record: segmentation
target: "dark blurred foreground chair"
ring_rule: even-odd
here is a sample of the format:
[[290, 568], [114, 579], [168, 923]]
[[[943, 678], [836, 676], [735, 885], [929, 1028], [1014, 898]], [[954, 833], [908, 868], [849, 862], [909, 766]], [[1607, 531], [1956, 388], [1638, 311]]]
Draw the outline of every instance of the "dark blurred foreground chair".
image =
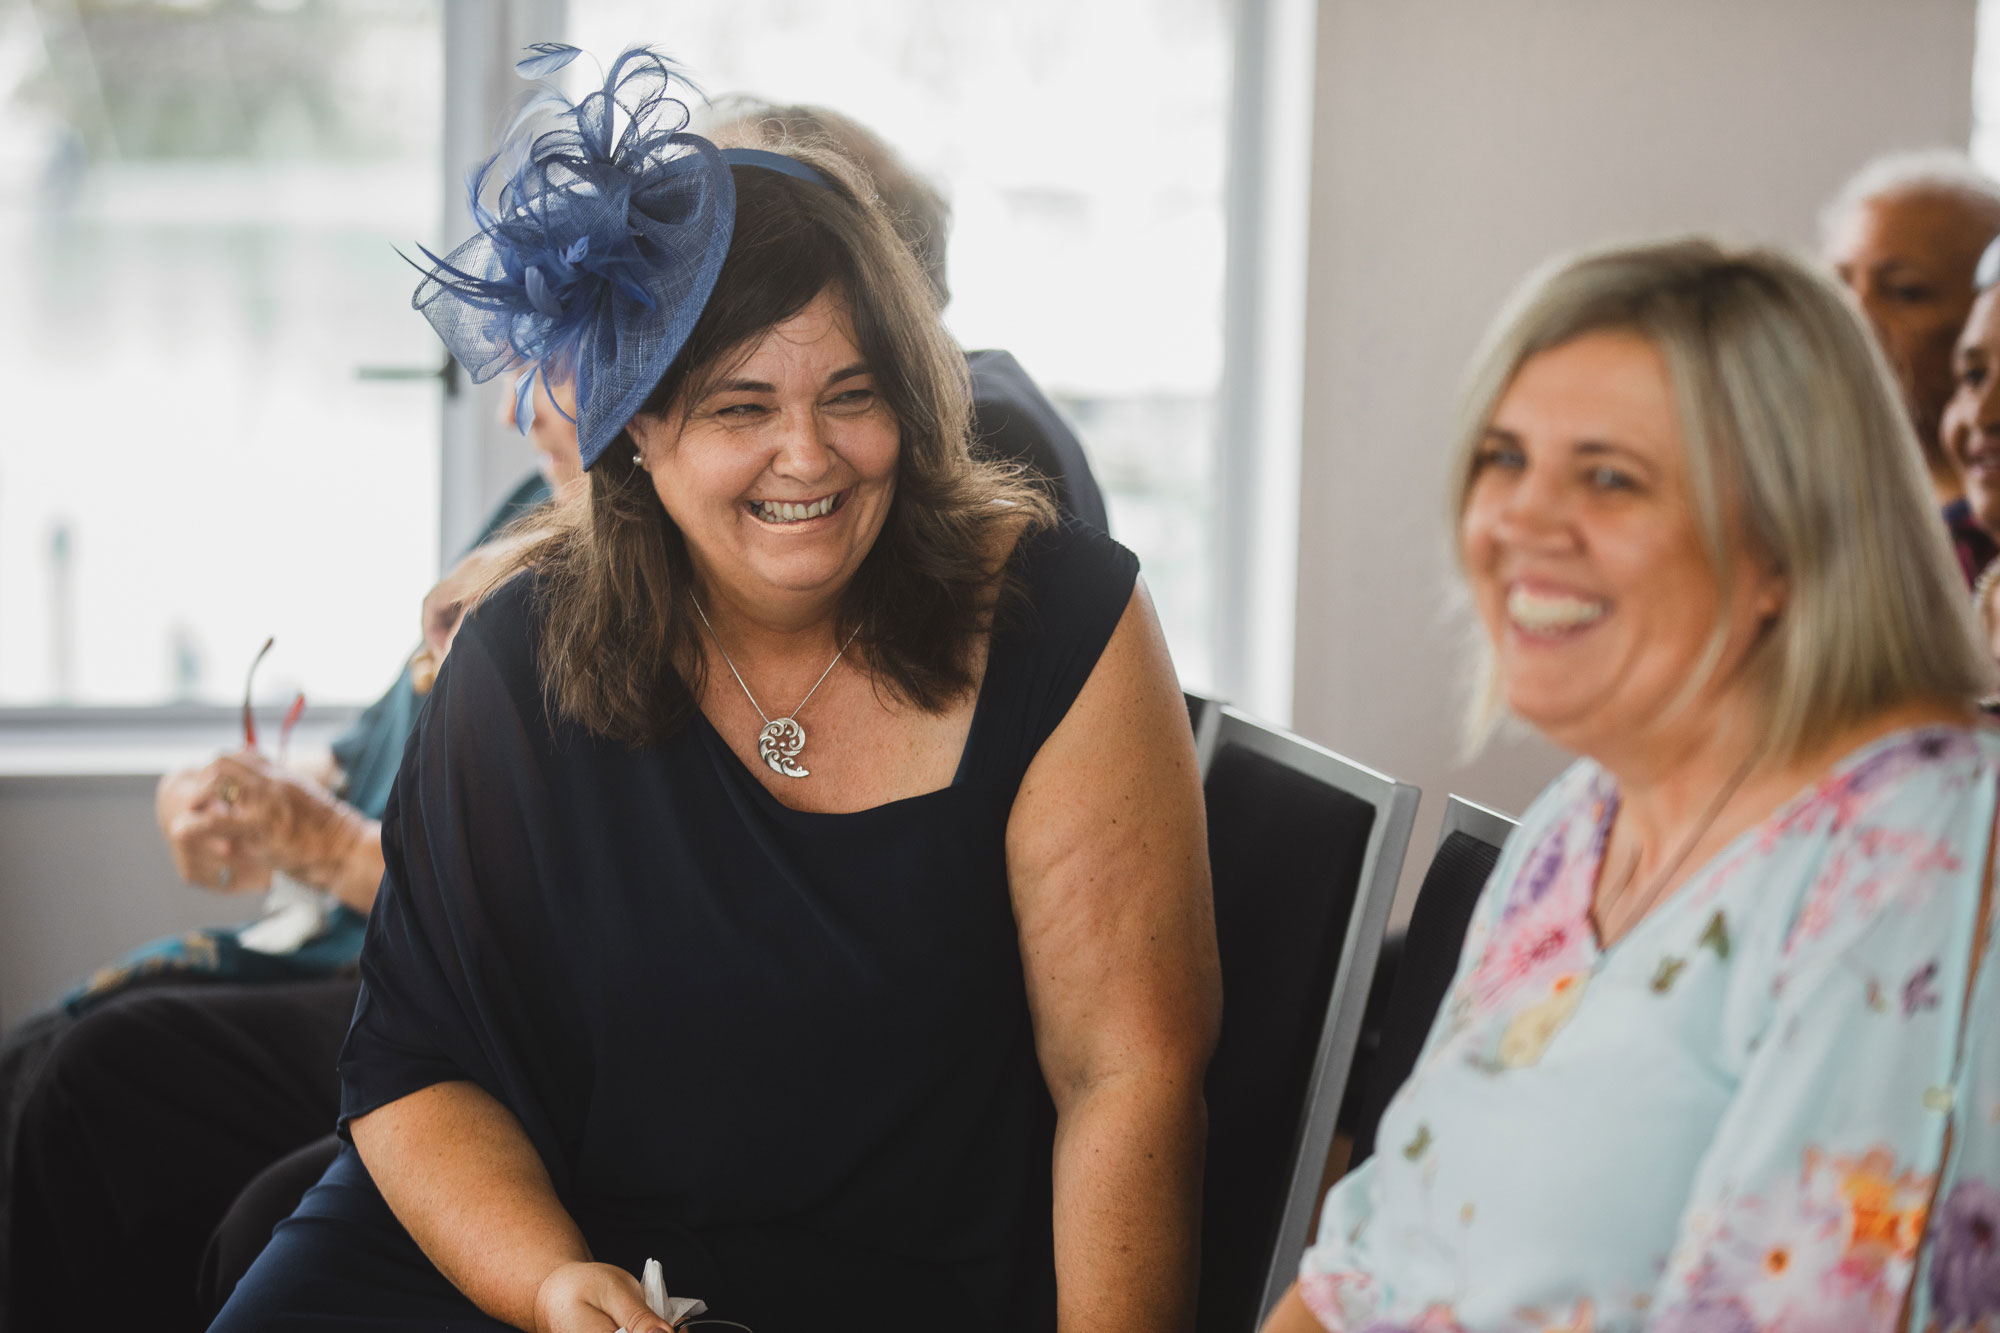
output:
[[1209, 1125], [1197, 1333], [1250, 1333], [1291, 1282], [1304, 1247], [1419, 795], [1417, 790], [1289, 733], [1259, 724], [1231, 707], [1220, 708], [1204, 785], [1225, 1000], [1221, 1039], [1206, 1084]]
[[1344, 1126], [1354, 1139], [1350, 1163], [1357, 1166], [1373, 1153], [1376, 1131], [1386, 1106], [1411, 1073], [1452, 982], [1475, 905], [1516, 822], [1505, 815], [1454, 795], [1448, 797], [1437, 848], [1422, 881], [1409, 923], [1392, 951], [1395, 971], [1385, 987], [1378, 980], [1379, 1014], [1372, 1015], [1365, 1043], [1372, 1046], [1365, 1075], [1357, 1069], [1351, 1124]]

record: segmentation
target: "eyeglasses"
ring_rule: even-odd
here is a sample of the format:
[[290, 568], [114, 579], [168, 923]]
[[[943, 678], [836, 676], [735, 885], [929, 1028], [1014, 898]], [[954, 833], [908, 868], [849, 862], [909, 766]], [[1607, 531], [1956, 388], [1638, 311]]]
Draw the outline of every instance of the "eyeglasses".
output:
[[[258, 667], [274, 646], [275, 635], [267, 638], [253, 660], [247, 674], [242, 709], [242, 721], [245, 747], [254, 751], [258, 745], [256, 722], [252, 704], [254, 681]], [[280, 727], [277, 751], [278, 763], [284, 761], [290, 737], [304, 711], [306, 702], [304, 692], [298, 692], [287, 710]]]

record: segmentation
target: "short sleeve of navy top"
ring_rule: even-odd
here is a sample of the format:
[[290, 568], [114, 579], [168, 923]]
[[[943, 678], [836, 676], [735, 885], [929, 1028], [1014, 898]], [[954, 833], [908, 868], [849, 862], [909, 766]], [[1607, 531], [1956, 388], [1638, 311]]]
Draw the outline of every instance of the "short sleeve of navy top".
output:
[[533, 594], [527, 577], [502, 589], [468, 620], [428, 701], [384, 818], [385, 875], [362, 958], [363, 989], [341, 1062], [343, 1122], [438, 1081], [472, 1080], [514, 1111], [598, 1257], [643, 1262], [642, 1246], [678, 1254], [745, 1311], [775, 1310], [773, 1292], [839, 1288], [886, 1292], [922, 1326], [1054, 1328], [1050, 1171], [1053, 1111], [1035, 1059], [1005, 864], [1006, 825], [1022, 775], [1081, 690], [1130, 600], [1138, 564], [1129, 551], [1084, 525], [1068, 523], [1023, 540], [1012, 558], [1028, 595], [995, 631], [964, 754], [950, 787], [855, 813], [799, 813], [774, 799], [702, 717], [655, 747], [634, 749], [551, 719], [532, 659]]

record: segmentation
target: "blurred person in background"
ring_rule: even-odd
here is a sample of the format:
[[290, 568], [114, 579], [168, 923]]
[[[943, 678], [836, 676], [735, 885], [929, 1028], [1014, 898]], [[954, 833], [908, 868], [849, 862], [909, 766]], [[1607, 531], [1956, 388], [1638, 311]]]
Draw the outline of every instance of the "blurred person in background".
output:
[[[205, 929], [150, 943], [96, 973], [59, 1005], [25, 1020], [0, 1039], [0, 1329], [20, 1333], [77, 1322], [68, 1302], [80, 1274], [117, 1272], [117, 1282], [148, 1294], [145, 1321], [161, 1329], [200, 1329], [194, 1271], [209, 1234], [245, 1184], [271, 1163], [325, 1135], [339, 1091], [333, 1065], [359, 989], [355, 964], [382, 870], [381, 817], [407, 740], [436, 669], [436, 651], [429, 643], [325, 755], [284, 767], [251, 747], [162, 778], [155, 811], [174, 868], [187, 883], [221, 893], [258, 892], [280, 874], [327, 895], [322, 910], [302, 905], [242, 927]], [[579, 473], [572, 429], [565, 452], [560, 418], [545, 410], [535, 434], [544, 469], [519, 483], [489, 519], [479, 543], [550, 496], [550, 483]]]
[[2000, 1124], [2000, 974], [1988, 932], [2000, 742], [1974, 710], [1996, 674], [1974, 629], [1894, 383], [1850, 302], [1821, 274], [1790, 256], [1690, 240], [1603, 250], [1558, 262], [1524, 283], [1484, 342], [1460, 412], [1454, 473], [1459, 562], [1484, 632], [1476, 736], [1507, 713], [1580, 758], [1523, 815], [1477, 905], [1453, 984], [1416, 1067], [1381, 1119], [1381, 1151], [1331, 1189], [1297, 1283], [1269, 1318], [1265, 1333], [1647, 1328], [1658, 1333], [1969, 1330], [2000, 1320]]
[[1978, 525], [1964, 499], [1964, 484], [1940, 436], [1942, 413], [1953, 392], [1952, 350], [1972, 304], [1974, 269], [1984, 248], [2000, 233], [2000, 185], [1961, 152], [1943, 149], [1890, 155], [1871, 161], [1846, 182], [1821, 214], [1823, 256], [1860, 304], [1891, 367], [1968, 585], [2000, 550], [1989, 530]]

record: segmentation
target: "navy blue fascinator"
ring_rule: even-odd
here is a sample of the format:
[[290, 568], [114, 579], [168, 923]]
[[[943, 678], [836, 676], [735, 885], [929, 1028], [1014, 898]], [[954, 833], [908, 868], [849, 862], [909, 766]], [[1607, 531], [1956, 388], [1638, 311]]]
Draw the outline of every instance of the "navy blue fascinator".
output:
[[[475, 383], [511, 369], [525, 369], [516, 390], [515, 421], [524, 432], [532, 418], [534, 384], [574, 383], [580, 460], [587, 470], [639, 409], [689, 337], [715, 285], [731, 241], [735, 212], [733, 160], [824, 183], [804, 162], [759, 150], [722, 150], [687, 129], [690, 112], [675, 90], [696, 91], [670, 60], [646, 48], [633, 48], [620, 55], [599, 87], [574, 103], [550, 85], [524, 108], [494, 156], [472, 174], [468, 188], [478, 233], [442, 258], [418, 246], [429, 264], [412, 300]], [[547, 42], [515, 66], [525, 79], [545, 79], [581, 54], [577, 48]]]

